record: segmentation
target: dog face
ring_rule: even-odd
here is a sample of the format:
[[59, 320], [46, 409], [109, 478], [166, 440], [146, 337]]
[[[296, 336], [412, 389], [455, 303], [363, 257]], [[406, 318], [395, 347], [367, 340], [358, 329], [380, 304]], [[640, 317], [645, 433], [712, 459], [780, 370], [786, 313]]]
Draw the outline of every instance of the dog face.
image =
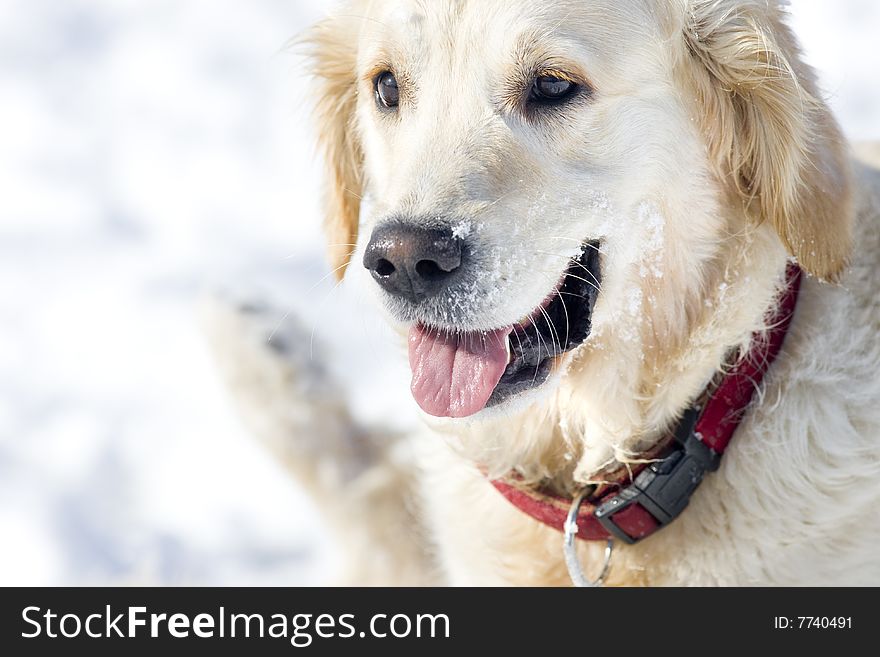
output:
[[[798, 56], [777, 8], [761, 1], [705, 0], [566, 0], [546, 4], [523, 0], [359, 1], [318, 27], [312, 37], [319, 92], [318, 111], [330, 182], [328, 220], [335, 263], [344, 270], [353, 244], [353, 275], [368, 276], [393, 321], [408, 335], [413, 396], [428, 415], [457, 418], [505, 413], [534, 401], [555, 382], [575, 391], [601, 372], [592, 362], [615, 359], [633, 397], [644, 396], [645, 372], [679, 349], [714, 310], [718, 289], [742, 283], [731, 279], [731, 264], [786, 248], [810, 272], [830, 278], [842, 268], [848, 246], [848, 179], [838, 133]], [[749, 278], [740, 267], [732, 277]]]
[[[558, 14], [531, 3], [470, 3], [457, 12], [440, 3], [421, 9], [418, 3], [385, 3], [374, 10], [381, 28], [370, 32], [359, 54], [361, 77], [357, 119], [364, 150], [370, 205], [363, 222], [363, 260], [393, 317], [408, 325], [414, 397], [429, 415], [467, 417], [542, 386], [564, 357], [579, 347], [591, 332], [592, 312], [602, 277], [600, 252], [617, 253], [616, 241], [633, 227], [613, 224], [608, 208], [632, 203], [618, 192], [640, 189], [638, 161], [619, 166], [640, 152], [639, 162], [647, 162], [652, 148], [613, 115], [638, 111], [648, 120], [659, 120], [643, 102], [653, 92], [624, 88], [624, 57], [645, 36], [628, 35], [620, 7], [608, 2], [559, 25]], [[582, 37], [601, 14], [607, 23], [600, 45]], [[515, 31], [499, 30], [487, 38], [485, 24], [519, 26]], [[657, 87], [655, 70], [644, 77], [646, 86]], [[439, 52], [437, 45], [448, 41], [456, 46]]]

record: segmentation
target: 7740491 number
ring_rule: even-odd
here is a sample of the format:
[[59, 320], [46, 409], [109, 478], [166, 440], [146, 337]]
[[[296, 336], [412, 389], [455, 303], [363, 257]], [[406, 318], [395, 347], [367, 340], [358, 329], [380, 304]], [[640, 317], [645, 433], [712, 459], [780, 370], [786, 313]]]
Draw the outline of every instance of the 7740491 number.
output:
[[820, 617], [806, 616], [788, 617], [780, 616], [774, 618], [774, 629], [852, 629], [852, 617]]

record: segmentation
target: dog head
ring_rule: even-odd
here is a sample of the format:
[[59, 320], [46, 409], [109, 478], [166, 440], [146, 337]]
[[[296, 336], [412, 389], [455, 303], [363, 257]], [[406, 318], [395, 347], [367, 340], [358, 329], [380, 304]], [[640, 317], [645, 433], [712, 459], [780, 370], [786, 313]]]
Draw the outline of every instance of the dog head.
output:
[[[408, 334], [414, 398], [429, 415], [457, 418], [507, 416], [544, 398], [538, 390], [555, 390], [570, 397], [596, 387], [636, 405], [621, 412], [642, 426], [661, 374], [704, 327], [747, 315], [726, 338], [746, 337], [760, 319], [788, 253], [816, 277], [834, 278], [845, 264], [850, 242], [849, 172], [840, 134], [799, 55], [778, 3], [759, 0], [566, 0], [546, 4], [519, 0], [354, 0], [311, 32], [318, 120], [327, 168], [327, 225], [334, 267], [368, 277], [392, 319]], [[678, 412], [680, 400], [664, 402], [659, 423]]]

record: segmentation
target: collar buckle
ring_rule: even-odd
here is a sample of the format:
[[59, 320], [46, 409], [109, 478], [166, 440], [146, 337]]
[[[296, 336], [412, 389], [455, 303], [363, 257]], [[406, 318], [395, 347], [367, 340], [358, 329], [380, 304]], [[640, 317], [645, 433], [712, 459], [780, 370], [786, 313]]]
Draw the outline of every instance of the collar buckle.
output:
[[[706, 473], [714, 471], [719, 467], [721, 455], [707, 446], [695, 429], [701, 411], [697, 406], [688, 410], [676, 430], [676, 448], [664, 458], [653, 463], [639, 474], [631, 485], [598, 506], [594, 515], [601, 525], [614, 537], [628, 544], [634, 544], [670, 523], [683, 512]], [[657, 526], [651, 531], [636, 537], [631, 536], [615, 522], [614, 516], [637, 504], [656, 520]]]

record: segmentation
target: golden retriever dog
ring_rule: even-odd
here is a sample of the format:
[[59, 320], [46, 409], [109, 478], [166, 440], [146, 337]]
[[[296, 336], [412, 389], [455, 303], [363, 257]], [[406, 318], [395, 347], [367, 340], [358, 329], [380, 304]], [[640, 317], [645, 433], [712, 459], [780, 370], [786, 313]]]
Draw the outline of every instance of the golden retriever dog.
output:
[[[580, 575], [612, 585], [880, 585], [880, 175], [852, 154], [802, 58], [780, 1], [757, 0], [349, 0], [309, 34], [319, 138], [327, 168], [326, 224], [332, 262], [338, 273], [366, 278], [409, 355], [413, 398], [426, 420], [419, 436], [396, 436], [357, 425], [318, 366], [297, 345], [295, 322], [283, 347], [265, 345], [269, 319], [258, 311], [229, 312], [216, 326], [227, 372], [253, 425], [309, 488], [351, 553], [349, 583], [565, 586]], [[740, 418], [719, 467], [700, 470], [688, 505], [645, 540], [570, 540], [577, 526], [549, 526], [507, 499], [492, 482], [565, 506], [609, 484], [609, 472], [636, 474], [666, 458], [656, 449], [768, 332], [793, 270], [801, 272], [800, 293], [781, 349], [746, 407], [729, 409]], [[570, 529], [568, 564], [561, 529]]]

